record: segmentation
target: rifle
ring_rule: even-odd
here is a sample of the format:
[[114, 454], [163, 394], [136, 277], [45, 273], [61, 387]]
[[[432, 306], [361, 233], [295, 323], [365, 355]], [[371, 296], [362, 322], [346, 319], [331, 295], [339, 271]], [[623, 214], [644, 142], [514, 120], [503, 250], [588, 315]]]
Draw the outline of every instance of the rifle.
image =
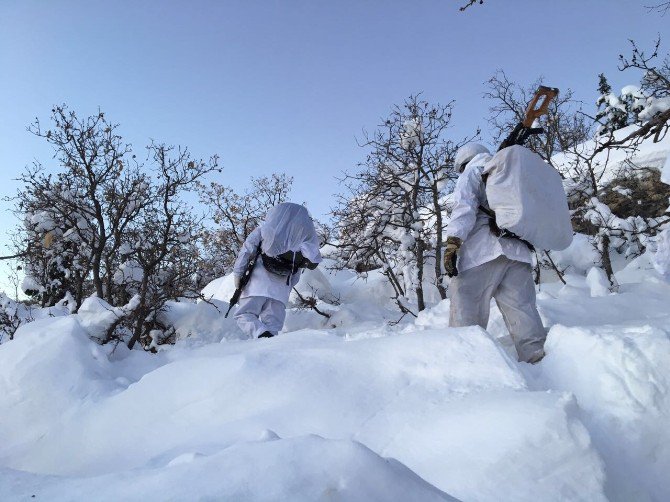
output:
[[251, 257], [243, 274], [240, 279], [240, 283], [233, 294], [229, 302], [229, 308], [224, 317], [227, 318], [233, 306], [237, 304], [239, 301], [242, 291], [249, 281], [254, 267], [261, 253], [261, 244], [259, 244], [257, 251], [255, 255]]
[[[559, 89], [544, 86], [540, 86], [536, 92], [528, 106], [524, 117], [522, 121], [518, 123], [508, 137], [503, 141], [498, 150], [499, 151], [507, 147], [514, 145], [523, 145], [529, 136], [544, 133], [543, 127], [532, 128], [534, 121], [543, 115], [547, 114], [550, 103], [559, 93]], [[544, 98], [540, 104], [538, 104], [541, 98]]]

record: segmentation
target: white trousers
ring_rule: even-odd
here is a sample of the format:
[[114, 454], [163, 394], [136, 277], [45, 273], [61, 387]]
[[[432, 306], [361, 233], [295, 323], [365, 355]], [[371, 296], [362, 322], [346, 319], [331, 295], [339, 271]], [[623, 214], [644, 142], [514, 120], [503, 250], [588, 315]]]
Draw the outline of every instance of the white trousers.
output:
[[252, 296], [240, 299], [235, 315], [235, 318], [240, 329], [250, 337], [256, 338], [266, 330], [276, 336], [283, 326], [286, 314], [285, 305], [281, 302], [271, 298], [260, 296]]
[[514, 343], [520, 361], [527, 361], [542, 349], [547, 335], [536, 307], [535, 287], [532, 277], [530, 264], [512, 260], [504, 256], [500, 256], [494, 260], [464, 271], [451, 280], [450, 327], [460, 327], [478, 325], [485, 329], [488, 323], [490, 310], [490, 300], [494, 298]]

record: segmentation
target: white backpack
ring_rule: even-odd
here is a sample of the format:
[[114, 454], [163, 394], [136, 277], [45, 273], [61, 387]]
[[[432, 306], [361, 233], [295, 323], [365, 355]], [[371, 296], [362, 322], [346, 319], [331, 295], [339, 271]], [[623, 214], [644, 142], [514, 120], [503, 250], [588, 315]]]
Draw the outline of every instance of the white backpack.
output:
[[495, 214], [496, 224], [501, 230], [511, 232], [539, 249], [550, 250], [563, 250], [571, 244], [573, 235], [570, 214], [561, 177], [556, 170], [535, 153], [524, 147], [517, 145], [513, 145], [498, 152], [485, 166], [483, 172], [486, 176], [486, 191], [489, 207]]

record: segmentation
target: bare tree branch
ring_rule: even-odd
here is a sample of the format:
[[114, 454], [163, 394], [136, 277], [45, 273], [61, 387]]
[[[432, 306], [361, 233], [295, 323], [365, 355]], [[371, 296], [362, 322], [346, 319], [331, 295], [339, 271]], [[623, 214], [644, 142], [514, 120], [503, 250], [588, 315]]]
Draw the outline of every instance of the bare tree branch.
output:
[[467, 0], [469, 1], [458, 9], [462, 12], [469, 8], [471, 6], [477, 4], [483, 4], [484, 0]]

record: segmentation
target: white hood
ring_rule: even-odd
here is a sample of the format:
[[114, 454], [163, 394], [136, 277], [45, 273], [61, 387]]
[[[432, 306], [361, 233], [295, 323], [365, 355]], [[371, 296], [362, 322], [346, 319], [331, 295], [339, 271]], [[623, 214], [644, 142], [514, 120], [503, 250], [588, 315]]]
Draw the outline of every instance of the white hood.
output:
[[261, 226], [262, 251], [269, 256], [277, 256], [288, 251], [301, 252], [303, 256], [313, 263], [318, 263], [322, 260], [319, 250], [319, 240], [312, 220], [305, 206], [293, 203], [280, 203], [269, 210], [264, 221]]

